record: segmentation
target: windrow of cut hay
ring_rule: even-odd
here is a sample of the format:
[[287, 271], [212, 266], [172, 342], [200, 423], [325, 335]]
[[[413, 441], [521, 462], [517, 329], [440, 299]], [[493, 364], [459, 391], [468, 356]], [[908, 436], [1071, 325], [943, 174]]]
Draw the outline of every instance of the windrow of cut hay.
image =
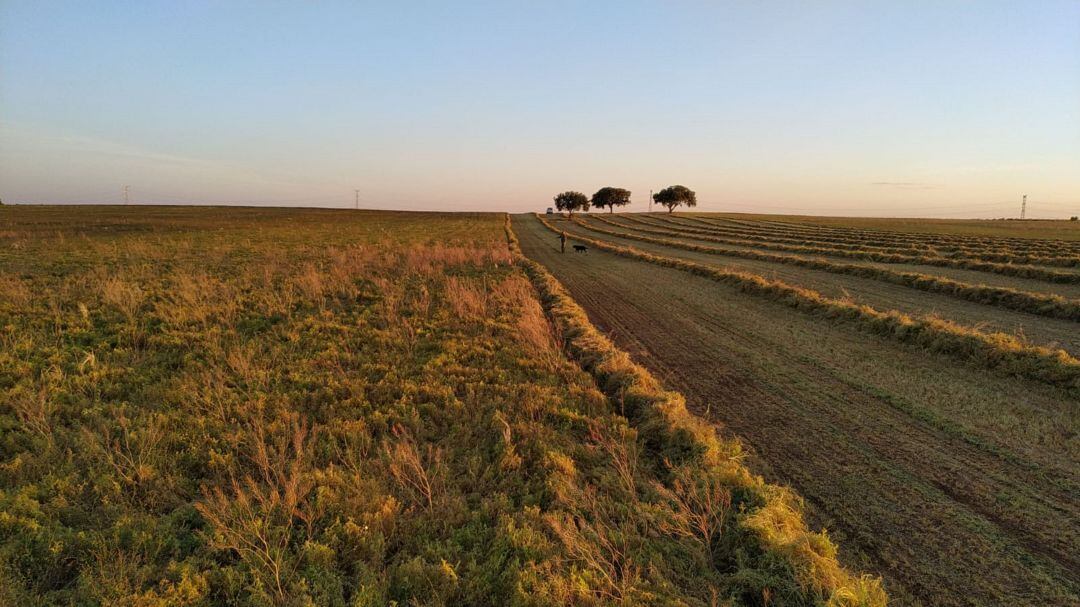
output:
[[931, 246], [948, 246], [952, 245], [995, 248], [1008, 247], [1012, 250], [1051, 253], [1080, 253], [1080, 242], [1056, 239], [1021, 238], [1005, 236], [975, 236], [956, 234], [934, 234], [918, 232], [907, 232], [846, 227], [833, 227], [814, 224], [758, 220], [742, 220], [725, 217], [693, 216], [689, 217], [713, 225], [722, 224], [735, 224], [749, 228], [774, 230], [799, 235], [813, 235], [858, 238], [874, 242], [889, 242], [898, 244], [911, 243], [919, 243]]
[[[1043, 316], [1080, 322], [1080, 300], [1068, 299], [1058, 295], [1043, 294], [1002, 287], [973, 284], [915, 272], [901, 272], [869, 266], [831, 262], [823, 259], [809, 258], [743, 249], [735, 249], [702, 245], [680, 241], [651, 237], [629, 232], [605, 229], [576, 220], [578, 225], [595, 232], [612, 236], [698, 252], [772, 262], [882, 281], [924, 291], [943, 294], [977, 303], [995, 306]], [[601, 217], [594, 217], [611, 225], [625, 227]]]
[[1080, 273], [1056, 271], [1038, 267], [958, 259], [927, 255], [905, 255], [878, 253], [867, 251], [851, 251], [833, 248], [758, 242], [740, 239], [701, 235], [693, 235], [677, 231], [658, 228], [636, 228], [643, 232], [662, 235], [686, 238], [723, 244], [810, 255], [820, 255], [863, 260], [881, 263], [914, 264], [965, 269], [1018, 277], [1041, 280], [1057, 284], [1080, 284]]
[[951, 245], [947, 246], [941, 245], [934, 246], [919, 244], [892, 245], [880, 244], [868, 239], [861, 239], [855, 242], [845, 237], [787, 235], [780, 233], [762, 233], [756, 230], [716, 225], [707, 227], [701, 224], [694, 224], [682, 218], [656, 217], [644, 218], [626, 214], [624, 217], [650, 226], [685, 231], [689, 233], [727, 236], [768, 243], [812, 244], [844, 250], [917, 255], [931, 254], [946, 258], [1059, 267], [1080, 267], [1080, 255], [1040, 255], [1014, 252], [1004, 246], [991, 248]]
[[506, 231], [509, 245], [516, 260], [535, 286], [570, 355], [595, 378], [604, 393], [621, 406], [651, 452], [667, 465], [675, 463], [688, 467], [699, 481], [710, 479], [747, 496], [753, 505], [738, 515], [736, 523], [752, 534], [743, 538], [743, 545], [730, 546], [731, 550], [745, 554], [744, 558], [756, 558], [785, 564], [807, 603], [835, 606], [863, 606], [886, 605], [887, 598], [878, 578], [850, 573], [837, 560], [837, 549], [825, 533], [811, 532], [803, 518], [801, 499], [785, 488], [768, 484], [739, 463], [741, 449], [737, 441], [722, 441], [711, 426], [690, 413], [681, 394], [665, 390], [649, 372], [636, 364], [593, 326], [584, 311], [544, 267], [523, 255], [507, 215]]
[[[932, 352], [944, 354], [979, 366], [1057, 386], [1075, 393], [1080, 393], [1080, 362], [1064, 351], [1023, 344], [1014, 337], [1000, 333], [988, 334], [944, 320], [930, 317], [913, 317], [894, 310], [883, 312], [868, 306], [825, 297], [820, 293], [756, 275], [653, 254], [630, 247], [621, 246], [575, 234], [567, 234], [572, 238], [612, 253], [690, 272], [733, 286], [744, 292], [764, 297], [837, 323], [849, 324], [868, 332], [922, 347]], [[559, 233], [557, 229], [537, 214], [540, 222], [551, 231]]]
[[[731, 228], [690, 217], [678, 219], [698, 223], [692, 227], [668, 217], [640, 217], [627, 214], [619, 217], [656, 229], [676, 230], [685, 232], [684, 236], [707, 240], [718, 238], [729, 244], [781, 250], [785, 247], [797, 246], [821, 249], [828, 255], [846, 257], [865, 255], [882, 258], [872, 260], [887, 263], [926, 263], [932, 265], [942, 264], [927, 262], [907, 262], [897, 259], [906, 256], [922, 259], [942, 259], [964, 264], [966, 269], [992, 270], [967, 266], [975, 264], [1030, 270], [1050, 276], [1072, 276], [1077, 277], [1080, 273], [1055, 271], [1038, 266], [1069, 267], [1080, 267], [1080, 256], [1060, 255], [1033, 255], [1012, 253], [1001, 247], [995, 247], [993, 251], [987, 250], [949, 252], [946, 248], [935, 245], [909, 245], [885, 246], [870, 240], [838, 242], [825, 237], [805, 238], [794, 235], [776, 235], [767, 231], [754, 230], [751, 234], [741, 228]], [[1052, 282], [1061, 282], [1054, 279], [1046, 279]], [[1006, 270], [1001, 273], [1008, 273], [1013, 270]]]
[[[926, 234], [877, 230], [859, 230], [852, 228], [830, 228], [805, 224], [774, 222], [762, 220], [750, 221], [739, 220], [723, 217], [711, 217], [695, 215], [681, 217], [700, 225], [733, 227], [765, 234], [781, 234], [785, 236], [836, 239], [848, 242], [858, 242], [930, 248], [944, 250], [955, 247], [964, 247], [976, 250], [1005, 250], [1015, 254], [1048, 255], [1080, 255], [1080, 245], [1075, 242], [1043, 239], [1021, 239], [1005, 237], [969, 237], [958, 235]], [[973, 241], [964, 238], [978, 238]]]
[[874, 231], [853, 231], [849, 228], [829, 228], [827, 232], [812, 226], [805, 228], [794, 225], [762, 221], [754, 222], [737, 222], [731, 219], [696, 216], [680, 217], [699, 226], [734, 228], [765, 234], [779, 234], [787, 236], [820, 239], [843, 242], [879, 244], [933, 249], [944, 252], [995, 252], [999, 251], [1018, 256], [1049, 257], [1074, 257], [1080, 255], [1080, 244], [1072, 241], [1041, 239], [1018, 239], [1001, 236], [993, 237], [981, 237], [974, 241], [964, 240], [965, 236], [951, 235], [939, 235], [931, 236], [898, 232]]

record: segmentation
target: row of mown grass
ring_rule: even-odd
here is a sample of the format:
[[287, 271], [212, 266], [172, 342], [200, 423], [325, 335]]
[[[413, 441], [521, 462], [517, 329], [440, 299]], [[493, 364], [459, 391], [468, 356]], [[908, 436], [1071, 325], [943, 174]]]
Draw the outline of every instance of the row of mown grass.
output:
[[905, 255], [867, 251], [854, 251], [834, 248], [751, 241], [744, 239], [705, 235], [692, 235], [675, 230], [652, 227], [641, 227], [636, 229], [645, 232], [667, 236], [683, 237], [723, 244], [810, 255], [819, 255], [869, 261], [883, 263], [914, 264], [965, 269], [1040, 280], [1058, 284], [1080, 284], [1080, 273], [1057, 271], [1039, 267], [1017, 265], [942, 257], [934, 255]]
[[[1080, 300], [1068, 299], [1061, 296], [1035, 293], [1008, 288], [972, 284], [915, 272], [901, 272], [869, 266], [837, 263], [818, 258], [808, 258], [763, 252], [749, 249], [736, 249], [694, 244], [682, 241], [651, 237], [631, 232], [604, 229], [576, 219], [577, 224], [585, 228], [602, 234], [698, 252], [773, 262], [882, 281], [924, 291], [944, 294], [970, 301], [1055, 318], [1080, 321]], [[623, 225], [599, 216], [594, 218], [613, 226], [636, 230], [640, 228]]]
[[691, 217], [713, 225], [722, 224], [734, 224], [756, 229], [763, 229], [799, 235], [820, 235], [864, 240], [870, 242], [905, 244], [919, 244], [929, 246], [966, 246], [990, 248], [999, 247], [1007, 247], [1017, 251], [1052, 254], [1066, 252], [1073, 254], [1080, 253], [1080, 242], [1067, 240], [1024, 238], [1001, 236], [975, 236], [956, 234], [938, 234], [824, 226], [815, 224], [757, 220], [748, 220], [702, 215], [695, 215]]
[[1023, 254], [1011, 251], [1006, 247], [978, 248], [966, 246], [932, 246], [912, 244], [904, 245], [887, 245], [868, 240], [854, 242], [842, 237], [785, 235], [780, 233], [764, 233], [739, 227], [717, 225], [705, 225], [692, 218], [681, 218], [626, 215], [622, 216], [653, 227], [676, 228], [690, 233], [736, 237], [747, 240], [793, 244], [810, 244], [845, 250], [916, 255], [935, 255], [948, 258], [1058, 267], [1080, 267], [1080, 255], [1043, 255]]
[[[1080, 362], [1064, 351], [1025, 345], [1012, 336], [1000, 333], [987, 334], [948, 321], [930, 317], [912, 317], [894, 310], [883, 312], [867, 306], [825, 297], [820, 293], [756, 275], [654, 254], [575, 234], [567, 234], [572, 238], [616, 254], [686, 271], [731, 285], [745, 292], [767, 298], [807, 313], [819, 316], [833, 322], [848, 324], [868, 332], [922, 347], [931, 352], [944, 354], [976, 365], [1058, 386], [1074, 393], [1080, 393]], [[537, 214], [538, 220], [552, 232], [561, 232]]]
[[[649, 454], [657, 460], [672, 463], [703, 484], [722, 487], [744, 496], [745, 506], [733, 522], [738, 526], [752, 531], [756, 540], [765, 546], [764, 560], [788, 563], [804, 593], [804, 600], [831, 605], [882, 605], [887, 601], [878, 579], [851, 574], [839, 564], [835, 547], [824, 534], [810, 531], [803, 518], [798, 498], [786, 489], [768, 484], [740, 464], [738, 443], [720, 440], [712, 426], [688, 412], [681, 394], [664, 390], [650, 373], [636, 364], [596, 329], [558, 281], [541, 265], [522, 256], [507, 215], [507, 237], [519, 264], [529, 276], [571, 356], [595, 377], [603, 392], [619, 403], [640, 435]], [[752, 555], [757, 548], [749, 547], [735, 549]], [[679, 478], [673, 477], [669, 481], [678, 491]]]

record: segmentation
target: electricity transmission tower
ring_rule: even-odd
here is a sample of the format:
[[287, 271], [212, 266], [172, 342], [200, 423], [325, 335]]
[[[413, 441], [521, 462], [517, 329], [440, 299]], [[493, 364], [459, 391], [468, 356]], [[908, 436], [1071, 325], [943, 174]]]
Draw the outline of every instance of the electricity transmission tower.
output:
[[1026, 205], [1027, 195], [1025, 194], [1022, 198], [1022, 205], [1021, 209], [1020, 218], [1022, 220], [1024, 220], [1026, 215]]
[[124, 205], [128, 205], [130, 201], [129, 191], [131, 186], [125, 184], [123, 187], [123, 201]]
[[355, 207], [358, 211], [359, 207], [359, 189], [355, 189], [354, 191], [355, 197]]

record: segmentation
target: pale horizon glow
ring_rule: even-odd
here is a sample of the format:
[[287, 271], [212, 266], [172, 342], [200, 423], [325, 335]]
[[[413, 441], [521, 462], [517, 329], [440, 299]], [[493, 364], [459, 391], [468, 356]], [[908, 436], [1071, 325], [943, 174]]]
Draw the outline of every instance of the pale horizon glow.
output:
[[0, 200], [26, 204], [120, 203], [125, 183], [135, 204], [229, 204], [352, 208], [357, 188], [362, 209], [541, 211], [558, 191], [624, 187], [634, 192], [630, 211], [646, 211], [649, 190], [680, 183], [698, 191], [699, 210], [832, 215], [950, 217], [1015, 217], [1026, 193], [1029, 218], [1080, 216], [1080, 1], [1034, 2], [622, 2], [319, 3], [210, 2], [0, 2]]

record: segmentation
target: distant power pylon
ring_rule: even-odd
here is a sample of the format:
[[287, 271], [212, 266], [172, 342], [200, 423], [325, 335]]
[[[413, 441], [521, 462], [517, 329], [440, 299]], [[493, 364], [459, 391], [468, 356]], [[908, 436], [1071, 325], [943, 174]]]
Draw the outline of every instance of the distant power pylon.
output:
[[358, 211], [359, 207], [359, 190], [355, 188], [354, 192], [355, 196], [355, 207]]
[[129, 191], [131, 186], [125, 184], [123, 187], [123, 199], [124, 205], [128, 205], [130, 201]]
[[1026, 215], [1026, 204], [1027, 196], [1026, 194], [1022, 196], [1022, 205], [1021, 209], [1020, 218], [1021, 220], [1025, 219]]

